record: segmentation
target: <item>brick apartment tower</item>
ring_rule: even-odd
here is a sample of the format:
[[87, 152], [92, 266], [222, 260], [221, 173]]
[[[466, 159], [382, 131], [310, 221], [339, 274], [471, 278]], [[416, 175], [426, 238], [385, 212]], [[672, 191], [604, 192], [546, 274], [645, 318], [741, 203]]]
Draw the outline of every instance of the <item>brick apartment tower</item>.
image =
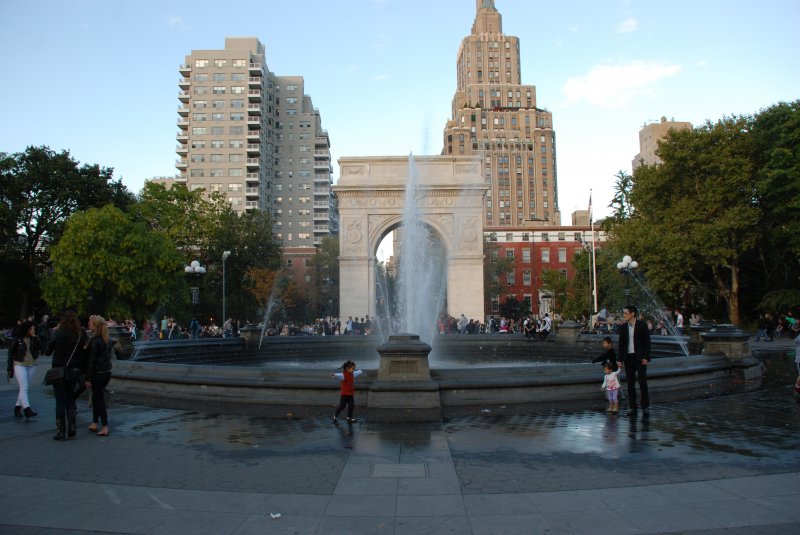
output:
[[560, 225], [557, 190], [556, 146], [551, 113], [537, 106], [535, 85], [521, 85], [520, 52], [519, 39], [502, 33], [502, 18], [491, 0], [476, 0], [477, 13], [470, 35], [464, 38], [458, 51], [457, 72], [457, 89], [452, 102], [452, 116], [444, 130], [444, 147], [442, 155], [472, 155], [479, 160], [488, 189], [484, 210], [484, 231], [502, 231], [545, 225]]
[[285, 248], [312, 248], [319, 244], [322, 238], [337, 230], [338, 218], [331, 189], [332, 171], [328, 132], [322, 129], [319, 111], [314, 108], [310, 97], [304, 94], [303, 78], [299, 76], [276, 76], [266, 67], [264, 47], [256, 37], [225, 38], [225, 48], [221, 50], [192, 50], [180, 67], [178, 125], [176, 166], [181, 174], [175, 181], [186, 184], [188, 188], [224, 193], [235, 211], [256, 210], [269, 211], [273, 216], [275, 233], [282, 241]]

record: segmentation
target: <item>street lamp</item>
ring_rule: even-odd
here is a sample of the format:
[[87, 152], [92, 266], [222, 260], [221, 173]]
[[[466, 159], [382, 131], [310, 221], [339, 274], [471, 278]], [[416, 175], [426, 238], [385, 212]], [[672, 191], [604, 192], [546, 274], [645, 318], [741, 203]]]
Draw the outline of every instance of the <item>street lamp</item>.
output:
[[223, 298], [222, 315], [222, 319], [223, 323], [227, 321], [226, 308], [226, 262], [227, 258], [231, 255], [231, 251], [224, 251], [222, 256], [223, 268]]
[[638, 262], [632, 259], [630, 255], [625, 255], [622, 259], [622, 261], [617, 263], [617, 268], [622, 274], [626, 276], [626, 286], [624, 292], [626, 298], [626, 305], [631, 304], [627, 302], [630, 295], [630, 278], [633, 274], [633, 270], [638, 269]]
[[202, 277], [206, 272], [206, 268], [200, 265], [200, 261], [194, 260], [184, 268], [187, 279], [191, 285], [190, 288], [192, 299], [192, 304], [195, 305], [199, 304], [199, 283]]

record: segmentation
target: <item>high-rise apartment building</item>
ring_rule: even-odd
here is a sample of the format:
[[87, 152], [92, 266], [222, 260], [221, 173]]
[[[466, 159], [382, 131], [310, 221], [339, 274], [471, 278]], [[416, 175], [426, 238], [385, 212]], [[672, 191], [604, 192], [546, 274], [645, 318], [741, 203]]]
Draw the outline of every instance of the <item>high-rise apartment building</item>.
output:
[[520, 51], [519, 37], [505, 35], [502, 30], [502, 18], [492, 0], [476, 0], [477, 13], [470, 35], [464, 38], [458, 51], [457, 68], [457, 88], [452, 103], [452, 115], [444, 130], [444, 147], [442, 155], [473, 155], [478, 161], [488, 189], [484, 210], [484, 226], [487, 231], [530, 226], [533, 222], [560, 225], [557, 190], [556, 142], [551, 113], [537, 106], [535, 86], [521, 84]]
[[324, 236], [337, 230], [337, 216], [331, 188], [330, 144], [327, 132], [322, 130], [319, 111], [314, 109], [310, 97], [304, 94], [303, 79], [297, 76], [285, 77], [274, 75], [267, 67], [264, 48], [257, 38], [226, 38], [223, 50], [193, 50], [180, 68], [179, 93], [177, 152], [179, 156], [176, 166], [180, 172], [179, 182], [185, 183], [189, 189], [224, 193], [235, 211], [262, 210], [272, 212], [276, 233], [286, 247], [308, 247], [318, 244]]
[[677, 122], [673, 120], [668, 120], [663, 115], [658, 123], [645, 124], [639, 133], [639, 139], [640, 151], [634, 158], [632, 162], [632, 169], [635, 170], [641, 165], [654, 165], [662, 162], [655, 153], [658, 148], [658, 142], [666, 136], [670, 130], [691, 130], [693, 127], [691, 122]]

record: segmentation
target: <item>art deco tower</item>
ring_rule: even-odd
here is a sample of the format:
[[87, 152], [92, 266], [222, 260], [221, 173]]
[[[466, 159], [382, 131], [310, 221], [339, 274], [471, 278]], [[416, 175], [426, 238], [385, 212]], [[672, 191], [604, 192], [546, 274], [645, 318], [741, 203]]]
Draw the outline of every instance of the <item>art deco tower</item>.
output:
[[560, 224], [557, 193], [556, 149], [551, 112], [537, 107], [535, 85], [521, 85], [520, 51], [519, 38], [502, 34], [502, 17], [491, 0], [476, 0], [477, 13], [470, 35], [464, 38], [458, 51], [456, 92], [452, 102], [452, 115], [444, 130], [444, 147], [442, 155], [473, 155], [479, 160], [488, 190], [484, 210], [484, 230], [509, 230], [532, 225], [531, 221], [556, 225]]

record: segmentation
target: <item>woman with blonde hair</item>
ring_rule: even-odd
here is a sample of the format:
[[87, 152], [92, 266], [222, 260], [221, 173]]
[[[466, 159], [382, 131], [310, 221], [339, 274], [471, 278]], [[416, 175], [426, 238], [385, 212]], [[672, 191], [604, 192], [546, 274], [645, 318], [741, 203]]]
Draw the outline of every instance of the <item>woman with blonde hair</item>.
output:
[[[92, 392], [91, 397], [92, 401], [93, 421], [88, 430], [96, 433], [97, 436], [109, 436], [107, 411], [104, 394], [105, 388], [108, 384], [111, 376], [111, 348], [109, 343], [108, 326], [103, 317], [96, 315], [90, 317], [89, 326], [92, 336], [87, 347], [89, 358], [89, 364], [85, 383], [87, 388], [91, 388]], [[102, 427], [98, 432], [98, 422]]]

